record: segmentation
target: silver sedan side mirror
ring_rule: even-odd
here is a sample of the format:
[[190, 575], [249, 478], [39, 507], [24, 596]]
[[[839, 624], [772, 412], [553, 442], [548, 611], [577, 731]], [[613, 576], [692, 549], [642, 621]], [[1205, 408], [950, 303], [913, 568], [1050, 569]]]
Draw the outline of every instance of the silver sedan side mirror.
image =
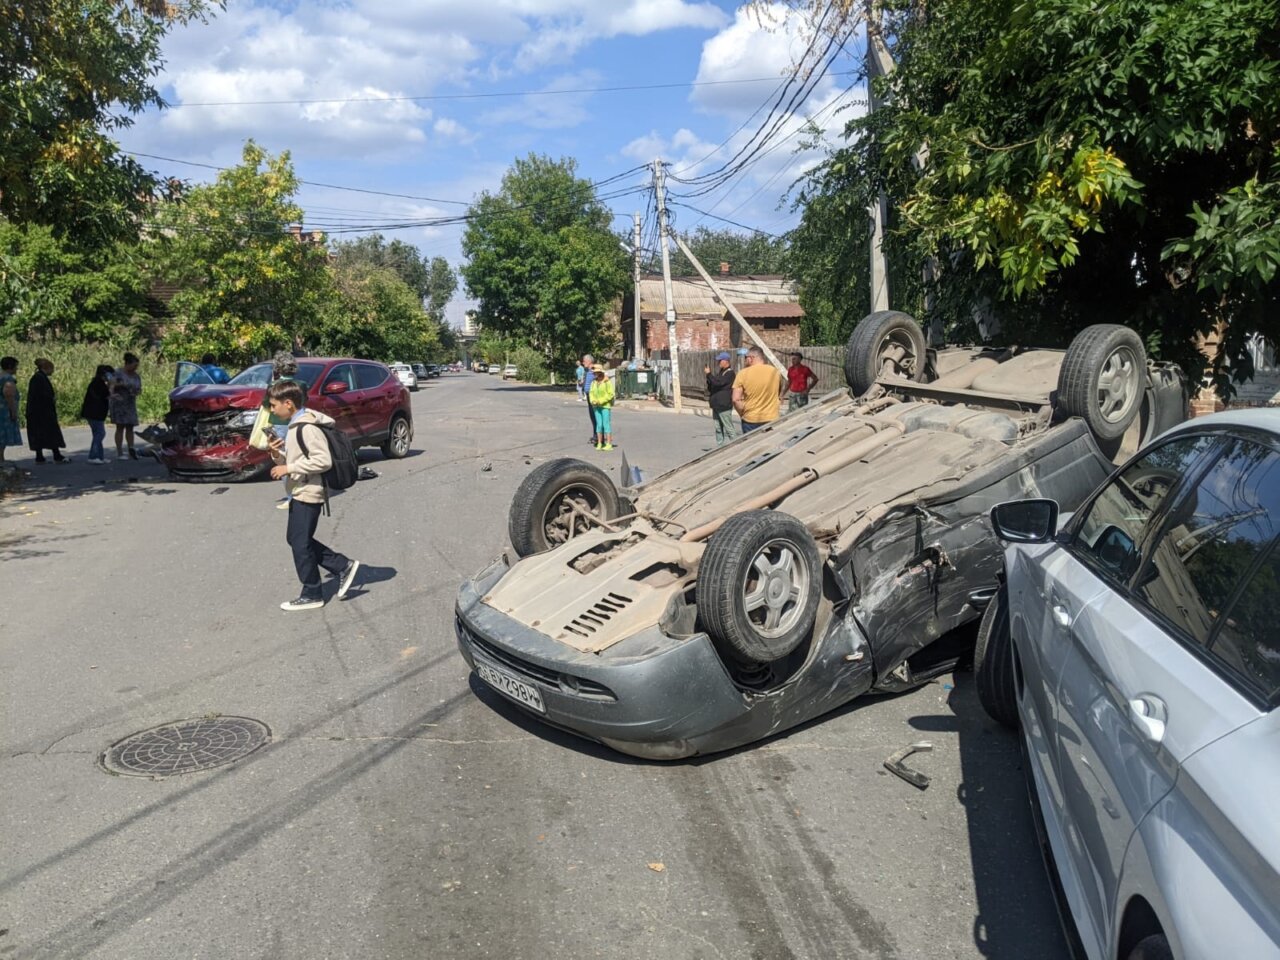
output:
[[1049, 499], [1030, 499], [999, 504], [991, 510], [991, 521], [996, 536], [1005, 542], [1028, 543], [1044, 543], [1052, 539], [1057, 531], [1058, 507], [1056, 501]]

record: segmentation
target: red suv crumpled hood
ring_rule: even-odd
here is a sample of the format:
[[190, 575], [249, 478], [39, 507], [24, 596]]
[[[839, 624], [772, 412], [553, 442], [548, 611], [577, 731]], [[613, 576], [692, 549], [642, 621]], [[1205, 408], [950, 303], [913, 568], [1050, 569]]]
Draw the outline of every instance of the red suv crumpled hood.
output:
[[196, 412], [208, 412], [229, 409], [254, 409], [262, 404], [266, 390], [260, 387], [196, 384], [176, 388], [169, 393], [171, 407]]

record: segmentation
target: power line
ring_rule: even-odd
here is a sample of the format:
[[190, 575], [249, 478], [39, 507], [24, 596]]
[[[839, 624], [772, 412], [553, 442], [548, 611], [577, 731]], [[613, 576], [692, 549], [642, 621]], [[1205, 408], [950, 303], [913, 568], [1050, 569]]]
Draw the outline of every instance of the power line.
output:
[[699, 214], [704, 217], [708, 217], [714, 220], [720, 221], [751, 233], [759, 233], [774, 239], [780, 239], [778, 235], [770, 233], [759, 228], [753, 227], [722, 217], [712, 214], [688, 204], [673, 200], [669, 200], [668, 205], [683, 207]]
[[483, 93], [387, 96], [381, 97], [350, 97], [220, 101], [200, 101], [168, 104], [166, 108], [285, 105], [403, 102], [465, 100], [598, 93], [622, 92], [759, 83], [776, 81], [776, 76], [725, 80], [676, 82], [656, 84], [522, 91], [507, 91]]

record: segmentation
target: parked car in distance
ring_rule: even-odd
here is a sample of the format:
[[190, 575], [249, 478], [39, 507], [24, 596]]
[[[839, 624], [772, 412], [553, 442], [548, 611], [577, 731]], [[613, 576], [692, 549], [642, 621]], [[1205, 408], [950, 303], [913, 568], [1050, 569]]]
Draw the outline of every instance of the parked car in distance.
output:
[[503, 368], [502, 373], [502, 377], [504, 380], [517, 378], [518, 374], [518, 367], [514, 364], [508, 363]]
[[419, 387], [418, 377], [410, 364], [397, 362], [389, 364], [389, 367], [401, 384], [411, 391], [417, 391]]
[[[163, 427], [148, 428], [149, 439], [157, 448], [157, 456], [173, 477], [195, 481], [224, 482], [250, 479], [267, 472], [271, 463], [268, 452], [249, 446], [249, 435], [274, 373], [270, 362], [250, 366], [224, 385], [216, 385], [196, 363], [181, 362], [178, 369]], [[307, 358], [299, 360], [298, 380], [307, 387], [307, 405], [332, 417], [356, 446], [379, 446], [386, 457], [397, 460], [408, 455], [413, 435], [412, 411], [408, 391], [385, 364], [367, 360]]]
[[1058, 530], [1058, 505], [1049, 499], [1002, 503], [992, 510], [993, 530], [1008, 543], [1005, 583], [985, 613], [974, 653], [979, 698], [993, 719], [1019, 729], [1043, 846], [1085, 955], [1092, 960], [1280, 958], [1280, 834], [1273, 805], [1280, 794], [1280, 512], [1280, 410], [1248, 410], [1201, 417], [1168, 431], [1109, 477]]
[[410, 365], [415, 375], [420, 382], [429, 378], [433, 375], [430, 371], [430, 366], [422, 363], [414, 363]]
[[473, 371], [479, 373], [488, 373], [488, 364], [482, 361], [473, 362]]
[[497, 375], [502, 373], [503, 365], [498, 363], [491, 363], [488, 368], [488, 373], [492, 375]]

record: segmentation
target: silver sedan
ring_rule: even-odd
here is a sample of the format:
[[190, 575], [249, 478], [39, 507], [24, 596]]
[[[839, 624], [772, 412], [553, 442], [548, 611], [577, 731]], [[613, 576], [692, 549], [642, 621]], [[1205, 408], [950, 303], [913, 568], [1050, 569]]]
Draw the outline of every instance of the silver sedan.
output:
[[1164, 434], [1111, 476], [1059, 529], [1056, 503], [1040, 499], [1001, 504], [991, 512], [996, 533], [1008, 543], [1006, 583], [984, 614], [975, 651], [976, 684], [990, 716], [1020, 730], [1046, 851], [1083, 953], [1092, 960], [1280, 959], [1280, 822], [1274, 805], [1280, 793], [1280, 587], [1280, 410], [1222, 413], [1188, 422]]

